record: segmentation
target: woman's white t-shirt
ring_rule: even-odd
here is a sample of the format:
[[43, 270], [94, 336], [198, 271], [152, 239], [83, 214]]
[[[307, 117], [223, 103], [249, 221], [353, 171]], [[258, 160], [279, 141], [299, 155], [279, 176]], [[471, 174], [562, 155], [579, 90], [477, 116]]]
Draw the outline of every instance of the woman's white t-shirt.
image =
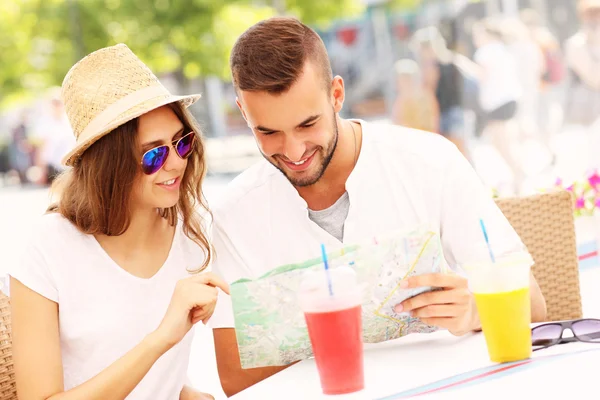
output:
[[[49, 214], [43, 216], [33, 233], [32, 238], [19, 265], [9, 273], [30, 289], [59, 304], [59, 327], [65, 391], [89, 380], [124, 355], [158, 327], [167, 309], [177, 281], [190, 275], [187, 269], [194, 269], [203, 264], [205, 256], [201, 248], [184, 234], [180, 223], [177, 228], [168, 258], [158, 272], [147, 280], [130, 274], [115, 263], [92, 235], [84, 234], [60, 214]], [[193, 333], [192, 329], [181, 342], [164, 354], [126, 399], [150, 399], [163, 400], [179, 399], [180, 392], [187, 378], [187, 371]]]

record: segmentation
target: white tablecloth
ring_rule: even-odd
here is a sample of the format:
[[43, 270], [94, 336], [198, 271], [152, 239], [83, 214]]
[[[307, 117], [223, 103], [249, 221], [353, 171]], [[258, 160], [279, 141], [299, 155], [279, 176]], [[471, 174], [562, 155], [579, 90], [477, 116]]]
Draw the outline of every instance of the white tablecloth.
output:
[[[245, 390], [232, 398], [236, 400], [255, 399], [357, 399], [382, 400], [404, 398], [430, 391], [426, 398], [493, 398], [510, 395], [515, 399], [547, 397], [556, 398], [557, 394], [572, 394], [573, 390], [598, 394], [596, 381], [592, 378], [597, 375], [595, 366], [600, 365], [600, 344], [575, 343], [557, 346], [534, 352], [532, 359], [521, 363], [499, 365], [489, 361], [483, 334], [470, 334], [463, 337], [455, 337], [444, 331], [430, 334], [415, 334], [392, 341], [371, 345], [365, 345], [365, 378], [366, 388], [363, 392], [351, 395], [335, 396], [322, 395], [314, 359], [303, 361]], [[595, 268], [581, 272], [581, 285], [585, 317], [600, 317], [600, 268]], [[583, 362], [591, 364], [589, 368], [582, 367]]]

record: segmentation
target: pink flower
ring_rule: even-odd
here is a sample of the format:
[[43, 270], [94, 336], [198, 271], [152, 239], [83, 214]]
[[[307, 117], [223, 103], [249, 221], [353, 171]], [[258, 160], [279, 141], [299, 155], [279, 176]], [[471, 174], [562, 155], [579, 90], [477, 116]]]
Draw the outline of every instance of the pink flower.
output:
[[581, 209], [585, 208], [585, 199], [584, 197], [580, 197], [576, 199], [575, 208], [577, 209]]
[[562, 186], [563, 182], [561, 178], [559, 177], [558, 177], [555, 182], [555, 186]]
[[588, 177], [588, 181], [591, 186], [595, 188], [599, 186], [600, 186], [600, 176], [597, 171], [594, 171], [594, 173]]

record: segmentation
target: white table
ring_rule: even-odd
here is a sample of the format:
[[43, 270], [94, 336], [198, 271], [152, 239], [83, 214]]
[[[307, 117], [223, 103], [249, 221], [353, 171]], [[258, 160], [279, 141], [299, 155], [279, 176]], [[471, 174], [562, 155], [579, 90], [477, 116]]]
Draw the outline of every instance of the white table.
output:
[[[450, 387], [432, 392], [426, 398], [449, 398], [464, 399], [512, 395], [516, 399], [547, 396], [554, 399], [558, 393], [573, 394], [573, 385], [584, 392], [597, 393], [598, 387], [596, 367], [600, 362], [600, 344], [575, 343], [557, 346], [535, 352], [531, 360], [522, 365], [512, 364], [497, 365], [489, 361], [483, 334], [470, 334], [463, 337], [455, 337], [444, 331], [430, 334], [415, 334], [392, 341], [365, 346], [364, 360], [366, 389], [359, 394], [339, 396], [322, 396], [317, 370], [313, 359], [303, 361], [231, 397], [236, 400], [255, 399], [363, 399], [376, 400], [403, 398], [396, 395], [411, 390], [416, 392], [428, 391], [422, 387], [427, 385], [431, 391], [445, 385]], [[581, 285], [585, 317], [600, 317], [600, 267], [581, 272]], [[583, 363], [591, 362], [590, 368], [582, 368]], [[510, 366], [501, 372], [492, 372]], [[454, 381], [461, 382], [452, 387]]]

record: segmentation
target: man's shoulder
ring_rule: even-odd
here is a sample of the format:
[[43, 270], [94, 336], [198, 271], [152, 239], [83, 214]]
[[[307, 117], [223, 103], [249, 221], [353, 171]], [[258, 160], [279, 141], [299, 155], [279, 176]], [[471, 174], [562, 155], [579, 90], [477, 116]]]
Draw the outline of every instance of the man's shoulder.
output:
[[265, 160], [261, 160], [247, 169], [234, 178], [227, 186], [224, 190], [218, 201], [212, 208], [212, 212], [217, 216], [222, 213], [230, 212], [240, 205], [244, 200], [251, 198], [253, 199], [262, 197], [265, 190], [267, 190], [272, 182], [280, 172]]
[[387, 123], [371, 123], [367, 125], [368, 129], [368, 138], [372, 143], [378, 156], [386, 156], [407, 163], [415, 162], [423, 166], [428, 165], [445, 165], [458, 151], [454, 144], [439, 134], [400, 126]]

